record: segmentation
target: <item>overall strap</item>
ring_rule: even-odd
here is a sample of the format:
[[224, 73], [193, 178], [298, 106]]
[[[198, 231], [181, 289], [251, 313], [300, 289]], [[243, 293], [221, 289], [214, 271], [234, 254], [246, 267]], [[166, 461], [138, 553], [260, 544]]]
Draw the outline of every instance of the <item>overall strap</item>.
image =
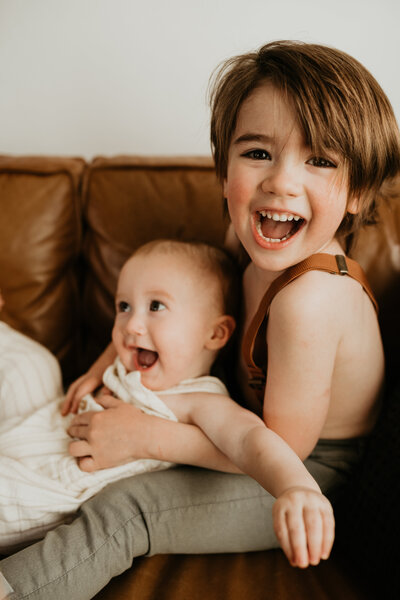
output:
[[255, 364], [253, 357], [253, 351], [258, 332], [264, 320], [268, 313], [270, 305], [273, 299], [278, 292], [294, 280], [308, 271], [315, 270], [320, 270], [339, 275], [347, 275], [358, 281], [370, 298], [376, 311], [378, 312], [378, 306], [363, 270], [357, 262], [342, 255], [333, 255], [322, 253], [313, 255], [301, 262], [289, 268], [285, 272], [272, 282], [261, 301], [257, 311], [252, 320], [244, 336], [242, 346], [242, 353], [248, 371], [250, 387], [259, 390], [264, 389], [266, 374], [264, 370]]

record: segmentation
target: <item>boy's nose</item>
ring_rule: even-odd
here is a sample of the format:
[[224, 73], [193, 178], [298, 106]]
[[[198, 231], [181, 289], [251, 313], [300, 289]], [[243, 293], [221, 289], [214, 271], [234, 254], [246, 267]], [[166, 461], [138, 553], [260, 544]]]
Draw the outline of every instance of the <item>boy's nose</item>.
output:
[[300, 194], [302, 188], [300, 167], [297, 164], [285, 162], [279, 162], [270, 166], [262, 183], [262, 189], [264, 193], [267, 193], [282, 197], [295, 197]]

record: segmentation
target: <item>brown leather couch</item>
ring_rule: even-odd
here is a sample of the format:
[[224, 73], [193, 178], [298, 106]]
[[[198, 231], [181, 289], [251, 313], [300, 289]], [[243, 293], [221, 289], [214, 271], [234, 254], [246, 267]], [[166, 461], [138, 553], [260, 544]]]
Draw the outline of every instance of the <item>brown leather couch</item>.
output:
[[[186, 240], [197, 239], [222, 244], [227, 223], [220, 188], [215, 177], [211, 160], [205, 157], [165, 158], [127, 156], [96, 159], [89, 163], [79, 158], [2, 156], [0, 162], [0, 284], [6, 303], [0, 318], [47, 346], [60, 359], [66, 384], [84, 371], [109, 341], [113, 314], [113, 296], [118, 272], [126, 257], [140, 244], [157, 237], [175, 237]], [[376, 568], [376, 556], [365, 556], [356, 544], [357, 530], [351, 538], [348, 530], [358, 509], [357, 496], [363, 493], [362, 469], [360, 477], [353, 480], [352, 503], [344, 500], [338, 510], [338, 540], [332, 557], [320, 565], [303, 571], [291, 568], [280, 550], [244, 554], [193, 556], [158, 556], [136, 560], [133, 568], [111, 582], [96, 598], [100, 599], [183, 600], [212, 599], [286, 600], [392, 598], [394, 579], [384, 592], [385, 574]], [[394, 386], [397, 364], [399, 324], [400, 216], [398, 182], [387, 189], [388, 200], [381, 203], [379, 224], [363, 231], [352, 254], [365, 268], [381, 306], [381, 321], [387, 355], [390, 391]], [[399, 501], [398, 484], [382, 480], [379, 486], [390, 485], [391, 505]], [[397, 447], [388, 449], [391, 461], [398, 459], [398, 441]], [[385, 458], [385, 436], [381, 434], [377, 442]], [[374, 573], [379, 592], [364, 572]], [[376, 549], [384, 540], [368, 536]], [[394, 419], [399, 433], [399, 413], [398, 409]], [[358, 527], [366, 527], [362, 519]]]

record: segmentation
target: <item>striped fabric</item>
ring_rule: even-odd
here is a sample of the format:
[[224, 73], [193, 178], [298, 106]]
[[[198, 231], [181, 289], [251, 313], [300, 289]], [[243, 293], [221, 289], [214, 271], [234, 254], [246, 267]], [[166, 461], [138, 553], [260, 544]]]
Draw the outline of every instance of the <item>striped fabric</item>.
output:
[[55, 357], [43, 346], [0, 321], [0, 427], [4, 421], [13, 417], [22, 417], [27, 415], [62, 394], [62, 381], [60, 367]]
[[[66, 431], [72, 416], [62, 417], [59, 408], [63, 397], [60, 393], [60, 374], [54, 357], [42, 347], [7, 327], [1, 327], [2, 336], [0, 402], [1, 406], [0, 441], [0, 553], [9, 553], [34, 540], [43, 537], [48, 530], [63, 522], [67, 522], [82, 503], [113, 481], [143, 472], [168, 468], [172, 464], [148, 459], [139, 459], [120, 466], [91, 473], [86, 473], [80, 470], [74, 458], [68, 454], [68, 445], [71, 440]], [[140, 384], [140, 372], [127, 373], [118, 358], [104, 373], [104, 384], [118, 397], [137, 406], [145, 412], [172, 420], [178, 420], [160, 398]], [[208, 376], [187, 381], [168, 391], [175, 394], [197, 391], [227, 394], [226, 388], [217, 378]], [[81, 401], [82, 411], [103, 409], [89, 394]]]

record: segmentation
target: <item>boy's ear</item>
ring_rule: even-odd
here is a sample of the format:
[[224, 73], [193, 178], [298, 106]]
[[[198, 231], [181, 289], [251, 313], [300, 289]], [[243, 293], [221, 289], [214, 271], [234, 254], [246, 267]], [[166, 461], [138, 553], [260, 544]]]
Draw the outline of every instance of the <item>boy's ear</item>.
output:
[[211, 334], [205, 345], [207, 349], [212, 350], [218, 350], [225, 346], [235, 329], [236, 325], [235, 319], [229, 315], [224, 315], [219, 317], [215, 320]]
[[361, 208], [361, 198], [357, 196], [358, 197], [354, 196], [348, 201], [347, 206], [347, 212], [354, 215], [359, 213]]

